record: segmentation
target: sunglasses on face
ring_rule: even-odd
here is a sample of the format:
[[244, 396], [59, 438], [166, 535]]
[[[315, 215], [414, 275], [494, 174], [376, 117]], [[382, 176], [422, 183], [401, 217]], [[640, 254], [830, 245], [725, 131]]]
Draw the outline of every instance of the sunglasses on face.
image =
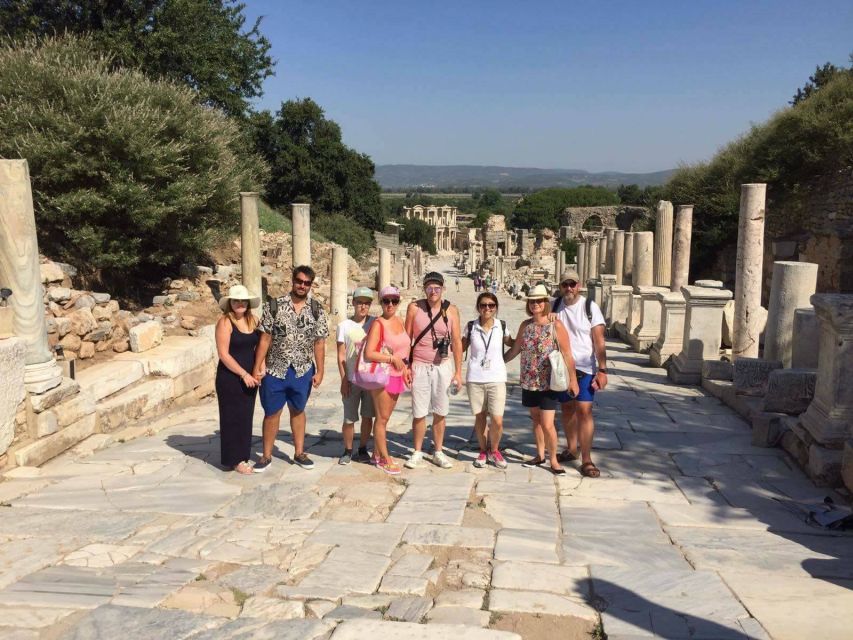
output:
[[531, 304], [546, 304], [547, 301], [544, 299], [536, 299], [538, 300], [532, 300], [528, 302]]
[[441, 291], [442, 287], [438, 286], [429, 286], [424, 288], [427, 293], [436, 293]]
[[565, 281], [561, 283], [561, 287], [569, 288], [573, 288], [579, 284], [575, 281], [570, 281], [572, 280], [568, 281]]
[[368, 305], [368, 307], [371, 303], [371, 301], [369, 300], [356, 300], [354, 303], [354, 304], [359, 305]]
[[312, 280], [306, 280], [298, 278], [294, 278], [292, 282], [296, 285], [308, 287], [312, 286], [313, 282]]
[[399, 304], [400, 300], [399, 298], [383, 298], [380, 302], [384, 305], [395, 305]]
[[494, 309], [498, 306], [497, 305], [493, 303], [482, 303], [478, 306], [482, 309]]

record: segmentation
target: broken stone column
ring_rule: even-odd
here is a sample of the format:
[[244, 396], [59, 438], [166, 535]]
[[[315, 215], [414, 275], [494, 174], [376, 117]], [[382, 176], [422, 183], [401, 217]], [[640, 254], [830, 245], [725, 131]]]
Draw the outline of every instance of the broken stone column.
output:
[[668, 371], [668, 378], [679, 384], [700, 384], [703, 360], [718, 360], [721, 340], [723, 306], [733, 297], [729, 290], [690, 286], [684, 286], [682, 292], [686, 301], [686, 310], [682, 349], [673, 359]]
[[607, 272], [606, 266], [608, 250], [608, 237], [605, 229], [599, 240], [599, 255], [598, 272], [599, 274]]
[[754, 357], [759, 356], [759, 319], [756, 309], [761, 306], [762, 271], [764, 244], [766, 184], [742, 184], [741, 193], [737, 248], [732, 345], [732, 355], [734, 359], [741, 356]]
[[614, 234], [614, 242], [612, 271], [616, 276], [617, 285], [622, 285], [624, 276], [623, 271], [625, 240], [625, 231], [617, 230]]
[[622, 272], [622, 284], [633, 286], [633, 266], [634, 244], [634, 232], [626, 232], [624, 239], [624, 248]]
[[673, 206], [671, 202], [662, 200], [657, 204], [656, 227], [654, 235], [654, 285], [671, 288], [672, 249], [673, 235]]
[[653, 280], [654, 268], [653, 264], [654, 234], [651, 232], [637, 232], [633, 234], [633, 255], [632, 284], [635, 289], [635, 293], [638, 293], [637, 287], [642, 286], [653, 286]]
[[336, 327], [347, 318], [348, 271], [348, 249], [344, 247], [335, 245], [332, 250], [330, 290], [329, 317], [332, 327]]
[[605, 262], [605, 273], [616, 274], [616, 269], [614, 265], [615, 245], [615, 237], [618, 230], [614, 228], [608, 228], [606, 231], [607, 245], [607, 249], [604, 262]]
[[817, 369], [820, 338], [820, 322], [812, 307], [808, 306], [807, 308], [796, 309], [794, 313], [793, 326], [793, 336], [791, 368], [798, 368]]
[[27, 160], [0, 160], [0, 284], [13, 292], [8, 302], [13, 311], [13, 330], [15, 335], [23, 341], [26, 347], [24, 383], [29, 392], [39, 394], [58, 386], [62, 380], [62, 372], [53, 355], [48, 343], [33, 203]]
[[379, 290], [391, 284], [391, 254], [389, 249], [385, 248], [379, 248], [379, 256], [378, 277], [377, 286]]
[[818, 273], [818, 265], [813, 263], [780, 261], [774, 263], [771, 285], [769, 305], [765, 333], [763, 357], [767, 360], [781, 360], [784, 367], [790, 367], [792, 360], [794, 314], [797, 308], [806, 307], [811, 296], [815, 293]]
[[586, 280], [589, 281], [598, 279], [599, 273], [599, 240], [596, 238], [591, 238], [588, 250], [588, 272]]
[[670, 286], [671, 292], [680, 294], [682, 287], [689, 284], [689, 268], [691, 248], [693, 205], [678, 205], [676, 212], [674, 241], [672, 263], [672, 274]]
[[578, 241], [577, 254], [577, 263], [578, 267], [577, 270], [583, 285], [585, 281], [584, 275], [586, 266], [586, 244]]
[[291, 206], [292, 218], [292, 266], [311, 265], [310, 229], [310, 205], [302, 203], [293, 203]]
[[[241, 251], [242, 283], [253, 296], [262, 296], [261, 252], [258, 213], [258, 202], [259, 194], [255, 192], [240, 192], [241, 226]], [[261, 309], [260, 305], [251, 312], [259, 317]]]
[[654, 366], [659, 367], [664, 366], [668, 359], [681, 351], [683, 344], [683, 335], [686, 312], [686, 301], [682, 292], [658, 292], [657, 297], [661, 307], [660, 332], [657, 339], [650, 349], [650, 363]]
[[853, 294], [815, 294], [810, 299], [820, 323], [819, 365], [814, 399], [801, 418], [801, 422], [815, 440], [822, 445], [840, 449], [846, 439], [853, 437], [853, 343]]
[[410, 286], [410, 282], [411, 282], [409, 270], [410, 266], [410, 262], [408, 258], [402, 258], [402, 272], [401, 276], [402, 282], [402, 289], [407, 290]]

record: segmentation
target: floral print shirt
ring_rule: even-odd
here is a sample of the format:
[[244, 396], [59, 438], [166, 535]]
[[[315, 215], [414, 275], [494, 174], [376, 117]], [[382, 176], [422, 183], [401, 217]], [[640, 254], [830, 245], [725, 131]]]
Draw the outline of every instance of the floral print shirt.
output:
[[314, 344], [316, 340], [324, 339], [329, 335], [328, 318], [321, 305], [316, 320], [312, 308], [312, 299], [310, 294], [298, 315], [294, 308], [289, 294], [277, 298], [278, 309], [274, 319], [271, 313], [269, 303], [264, 304], [259, 330], [272, 336], [272, 342], [266, 357], [266, 367], [269, 374], [278, 378], [284, 378], [288, 369], [292, 366], [297, 376], [302, 376], [309, 370], [314, 362]]
[[553, 323], [543, 324], [537, 324], [532, 321], [525, 328], [522, 336], [520, 372], [520, 380], [522, 388], [527, 390], [538, 391], [548, 390], [550, 386], [551, 365], [547, 355], [558, 348], [555, 329]]

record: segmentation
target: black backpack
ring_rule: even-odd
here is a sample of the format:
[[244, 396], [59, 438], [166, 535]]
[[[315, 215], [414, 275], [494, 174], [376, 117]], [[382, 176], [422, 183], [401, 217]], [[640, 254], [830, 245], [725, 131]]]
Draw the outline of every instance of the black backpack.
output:
[[[592, 325], [592, 302], [591, 298], [585, 298], [585, 309], [588, 320]], [[554, 299], [552, 306], [552, 313], [557, 313], [562, 300], [561, 296]]]

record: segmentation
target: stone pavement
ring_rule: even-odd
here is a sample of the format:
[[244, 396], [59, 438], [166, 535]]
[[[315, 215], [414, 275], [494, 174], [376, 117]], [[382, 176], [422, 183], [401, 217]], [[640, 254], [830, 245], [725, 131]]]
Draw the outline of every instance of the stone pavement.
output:
[[[335, 366], [310, 404], [309, 444], [317, 468], [308, 472], [288, 463], [293, 452], [288, 432], [282, 430], [276, 459], [266, 474], [246, 477], [220, 471], [215, 401], [178, 412], [149, 424], [148, 435], [89, 453], [82, 446], [38, 468], [13, 469], [0, 485], [0, 638], [136, 639], [327, 638], [343, 640], [397, 633], [412, 639], [582, 638], [603, 632], [612, 640], [635, 638], [849, 638], [853, 622], [853, 539], [808, 526], [799, 514], [800, 505], [821, 501], [828, 491], [814, 488], [780, 450], [751, 448], [749, 427], [730, 410], [695, 387], [676, 387], [619, 343], [609, 343], [611, 385], [597, 400], [596, 458], [603, 477], [583, 480], [574, 468], [558, 479], [544, 469], [524, 469], [518, 462], [533, 452], [531, 431], [517, 386], [512, 386], [506, 420], [507, 470], [472, 468], [476, 447], [464, 394], [453, 400], [446, 445], [457, 461], [450, 472], [428, 465], [393, 479], [366, 465], [338, 466], [340, 417]], [[391, 452], [401, 458], [410, 451], [408, 397], [403, 398], [391, 426]], [[460, 294], [451, 284], [449, 297], [461, 304], [464, 321], [473, 317], [474, 294], [467, 279]], [[522, 303], [501, 296], [502, 314], [514, 331], [524, 317]]]

